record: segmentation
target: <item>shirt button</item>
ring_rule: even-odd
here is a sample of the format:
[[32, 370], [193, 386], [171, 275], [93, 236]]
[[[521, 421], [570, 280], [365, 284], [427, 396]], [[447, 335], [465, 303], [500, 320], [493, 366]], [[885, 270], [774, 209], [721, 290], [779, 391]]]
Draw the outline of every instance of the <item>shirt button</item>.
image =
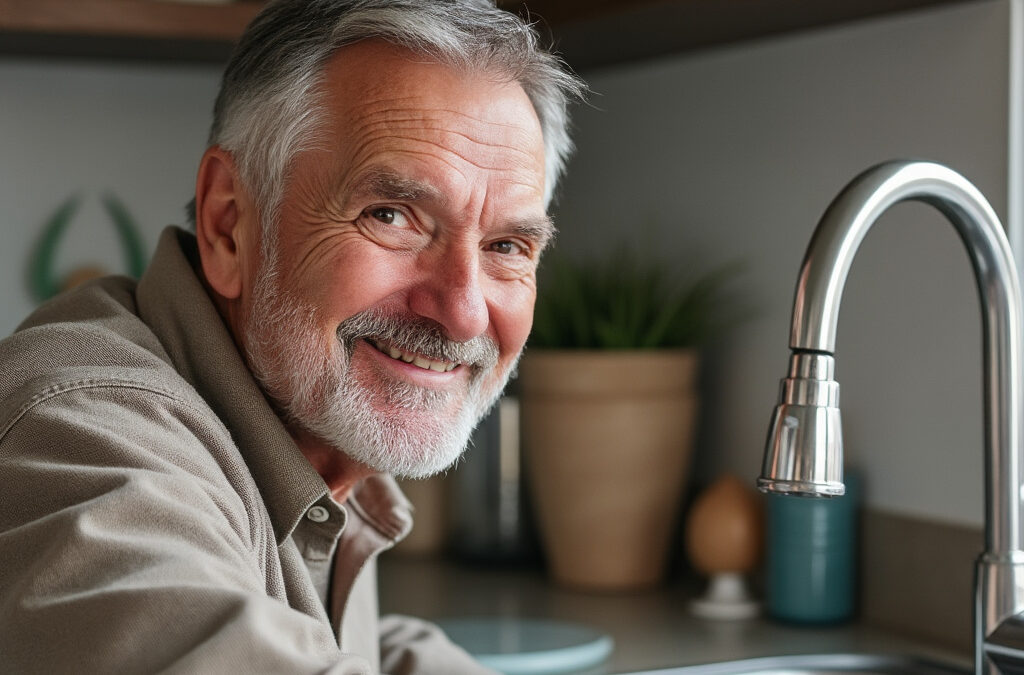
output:
[[310, 520], [317, 523], [322, 523], [328, 520], [330, 516], [329, 511], [321, 505], [314, 505], [308, 509], [306, 516]]

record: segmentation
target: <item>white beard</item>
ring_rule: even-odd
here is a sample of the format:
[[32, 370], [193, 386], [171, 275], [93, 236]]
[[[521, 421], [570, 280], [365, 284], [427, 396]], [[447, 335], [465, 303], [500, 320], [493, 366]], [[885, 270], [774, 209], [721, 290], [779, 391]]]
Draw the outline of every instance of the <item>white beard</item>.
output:
[[[473, 429], [499, 397], [512, 371], [514, 364], [485, 391], [486, 376], [497, 368], [497, 347], [490, 338], [479, 337], [466, 343], [454, 343], [441, 336], [439, 327], [423, 328], [423, 319], [385, 316], [371, 310], [355, 315], [340, 325], [337, 339], [324, 344], [323, 329], [316, 324], [317, 311], [280, 287], [275, 254], [270, 253], [257, 275], [252, 307], [246, 319], [245, 342], [249, 365], [266, 392], [290, 423], [298, 426], [371, 469], [404, 478], [423, 478], [443, 471], [455, 463], [467, 447]], [[408, 352], [423, 344], [442, 351], [449, 360], [473, 365], [469, 383], [461, 390], [432, 390], [396, 378], [380, 365], [361, 358], [354, 367], [351, 356], [356, 343], [366, 334], [387, 338], [397, 334]]]

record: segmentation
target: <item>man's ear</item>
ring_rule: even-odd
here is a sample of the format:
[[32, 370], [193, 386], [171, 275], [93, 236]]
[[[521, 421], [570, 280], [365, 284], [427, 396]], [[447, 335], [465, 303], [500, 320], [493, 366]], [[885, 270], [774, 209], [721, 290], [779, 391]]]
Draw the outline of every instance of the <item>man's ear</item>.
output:
[[254, 241], [256, 221], [255, 213], [231, 155], [217, 145], [206, 150], [200, 164], [196, 185], [196, 233], [203, 272], [207, 281], [214, 291], [226, 299], [235, 300], [241, 295], [246, 256], [250, 254], [249, 247]]

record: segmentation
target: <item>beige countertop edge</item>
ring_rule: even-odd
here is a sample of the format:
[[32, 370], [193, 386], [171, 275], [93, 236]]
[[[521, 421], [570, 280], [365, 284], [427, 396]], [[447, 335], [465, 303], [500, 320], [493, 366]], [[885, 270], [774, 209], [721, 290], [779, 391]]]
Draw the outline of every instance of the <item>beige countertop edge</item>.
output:
[[971, 654], [937, 645], [923, 643], [855, 622], [834, 626], [795, 626], [763, 618], [740, 621], [710, 621], [693, 617], [688, 607], [696, 589], [693, 584], [672, 584], [660, 589], [626, 593], [594, 593], [569, 590], [552, 585], [539, 570], [478, 566], [437, 559], [385, 555], [380, 562], [381, 613], [402, 613], [433, 620], [449, 618], [490, 616], [550, 619], [585, 624], [612, 635], [616, 646], [608, 663], [598, 672], [617, 673], [790, 654], [861, 653], [909, 655], [969, 666]]

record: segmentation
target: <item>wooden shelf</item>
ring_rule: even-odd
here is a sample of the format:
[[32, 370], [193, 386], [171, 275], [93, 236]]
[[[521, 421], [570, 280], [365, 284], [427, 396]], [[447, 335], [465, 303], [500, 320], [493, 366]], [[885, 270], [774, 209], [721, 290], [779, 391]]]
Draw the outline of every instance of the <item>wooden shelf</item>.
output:
[[[539, 19], [569, 63], [577, 70], [643, 59], [859, 19], [881, 14], [958, 2], [994, 0], [498, 0], [501, 7]], [[265, 3], [261, 0], [241, 0], [225, 4], [202, 4], [168, 0], [0, 0], [0, 54], [77, 57], [110, 57], [124, 59], [223, 60], [242, 31]]]
[[246, 26], [264, 5], [262, 1], [248, 0], [226, 4], [201, 4], [163, 0], [0, 0], [0, 53], [38, 55], [199, 60], [222, 59]]
[[610, 65], [690, 51], [905, 11], [969, 1], [979, 2], [993, 0], [500, 0], [500, 6], [536, 21], [548, 31], [566, 61], [577, 70]]

